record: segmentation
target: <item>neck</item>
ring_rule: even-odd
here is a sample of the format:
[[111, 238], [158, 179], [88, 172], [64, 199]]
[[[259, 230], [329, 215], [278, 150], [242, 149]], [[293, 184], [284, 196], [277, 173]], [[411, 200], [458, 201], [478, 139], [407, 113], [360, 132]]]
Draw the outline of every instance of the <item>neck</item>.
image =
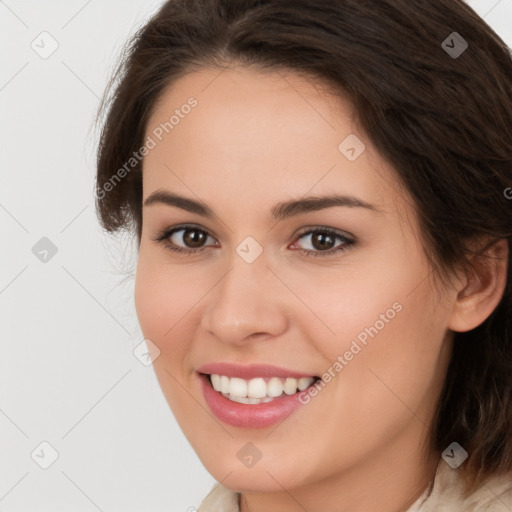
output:
[[433, 482], [440, 457], [438, 453], [431, 452], [425, 455], [419, 446], [417, 431], [408, 436], [412, 442], [404, 444], [404, 437], [397, 444], [391, 444], [379, 454], [373, 454], [363, 463], [342, 470], [329, 478], [297, 488], [265, 493], [243, 493], [240, 502], [240, 512], [262, 512], [270, 510], [274, 512], [304, 512], [304, 510], [321, 510], [325, 512], [366, 512], [370, 510], [377, 512], [405, 512]]

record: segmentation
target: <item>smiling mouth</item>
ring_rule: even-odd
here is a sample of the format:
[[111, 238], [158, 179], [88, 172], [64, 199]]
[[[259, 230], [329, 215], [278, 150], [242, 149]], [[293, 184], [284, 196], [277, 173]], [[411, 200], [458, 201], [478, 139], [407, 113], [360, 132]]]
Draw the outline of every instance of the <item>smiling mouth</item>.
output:
[[259, 377], [248, 380], [236, 377], [229, 377], [224, 375], [212, 374], [204, 374], [213, 389], [229, 400], [237, 403], [254, 405], [258, 404], [271, 402], [287, 396], [290, 396], [305, 390], [321, 378], [315, 376], [298, 378], [286, 377], [288, 378], [274, 377], [267, 378]]

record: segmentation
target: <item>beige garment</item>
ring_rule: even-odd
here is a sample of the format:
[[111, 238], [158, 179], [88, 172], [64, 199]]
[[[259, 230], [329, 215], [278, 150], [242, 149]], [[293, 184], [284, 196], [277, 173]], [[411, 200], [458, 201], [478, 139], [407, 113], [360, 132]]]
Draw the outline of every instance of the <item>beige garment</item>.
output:
[[[496, 476], [489, 479], [484, 484], [464, 500], [462, 493], [462, 484], [460, 470], [451, 468], [442, 458], [437, 469], [433, 485], [429, 486], [417, 500], [409, 508], [406, 512], [512, 512], [512, 474]], [[239, 495], [217, 484], [199, 507], [198, 512], [240, 512]]]

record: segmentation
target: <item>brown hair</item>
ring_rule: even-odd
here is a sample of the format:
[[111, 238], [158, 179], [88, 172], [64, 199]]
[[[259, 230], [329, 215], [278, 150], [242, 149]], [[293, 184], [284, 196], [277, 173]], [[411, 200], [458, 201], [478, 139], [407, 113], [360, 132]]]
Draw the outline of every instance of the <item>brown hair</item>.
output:
[[[114, 183], [113, 177], [142, 145], [150, 114], [161, 93], [178, 78], [200, 67], [221, 67], [233, 63], [273, 70], [289, 70], [321, 79], [353, 103], [358, 123], [383, 157], [389, 161], [414, 200], [427, 253], [439, 272], [468, 261], [468, 241], [482, 237], [494, 241], [512, 238], [512, 180], [512, 62], [510, 50], [497, 34], [462, 0], [177, 0], [166, 2], [155, 16], [136, 33], [111, 81], [100, 110], [104, 115], [97, 162], [96, 205], [101, 226], [109, 232], [134, 229], [140, 243], [142, 224], [142, 162], [137, 162]], [[468, 492], [476, 488], [487, 476], [512, 470], [512, 283], [509, 271], [504, 296], [489, 318], [474, 330], [455, 334], [452, 358], [431, 435], [432, 448], [440, 452], [456, 440], [470, 455], [465, 464]], [[449, 55], [448, 47], [455, 47], [453, 31], [459, 33], [469, 46], [461, 55]], [[507, 268], [511, 268], [511, 250]]]

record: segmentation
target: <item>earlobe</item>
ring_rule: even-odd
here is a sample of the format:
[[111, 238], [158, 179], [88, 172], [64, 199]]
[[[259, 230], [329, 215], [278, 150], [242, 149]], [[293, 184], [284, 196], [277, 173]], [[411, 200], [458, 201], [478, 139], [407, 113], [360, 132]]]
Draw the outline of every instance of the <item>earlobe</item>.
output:
[[493, 244], [481, 254], [472, 257], [472, 264], [464, 279], [458, 292], [453, 308], [448, 328], [456, 332], [464, 332], [473, 329], [484, 322], [496, 308], [502, 297], [507, 283], [508, 257], [508, 243], [507, 239], [501, 239]]

